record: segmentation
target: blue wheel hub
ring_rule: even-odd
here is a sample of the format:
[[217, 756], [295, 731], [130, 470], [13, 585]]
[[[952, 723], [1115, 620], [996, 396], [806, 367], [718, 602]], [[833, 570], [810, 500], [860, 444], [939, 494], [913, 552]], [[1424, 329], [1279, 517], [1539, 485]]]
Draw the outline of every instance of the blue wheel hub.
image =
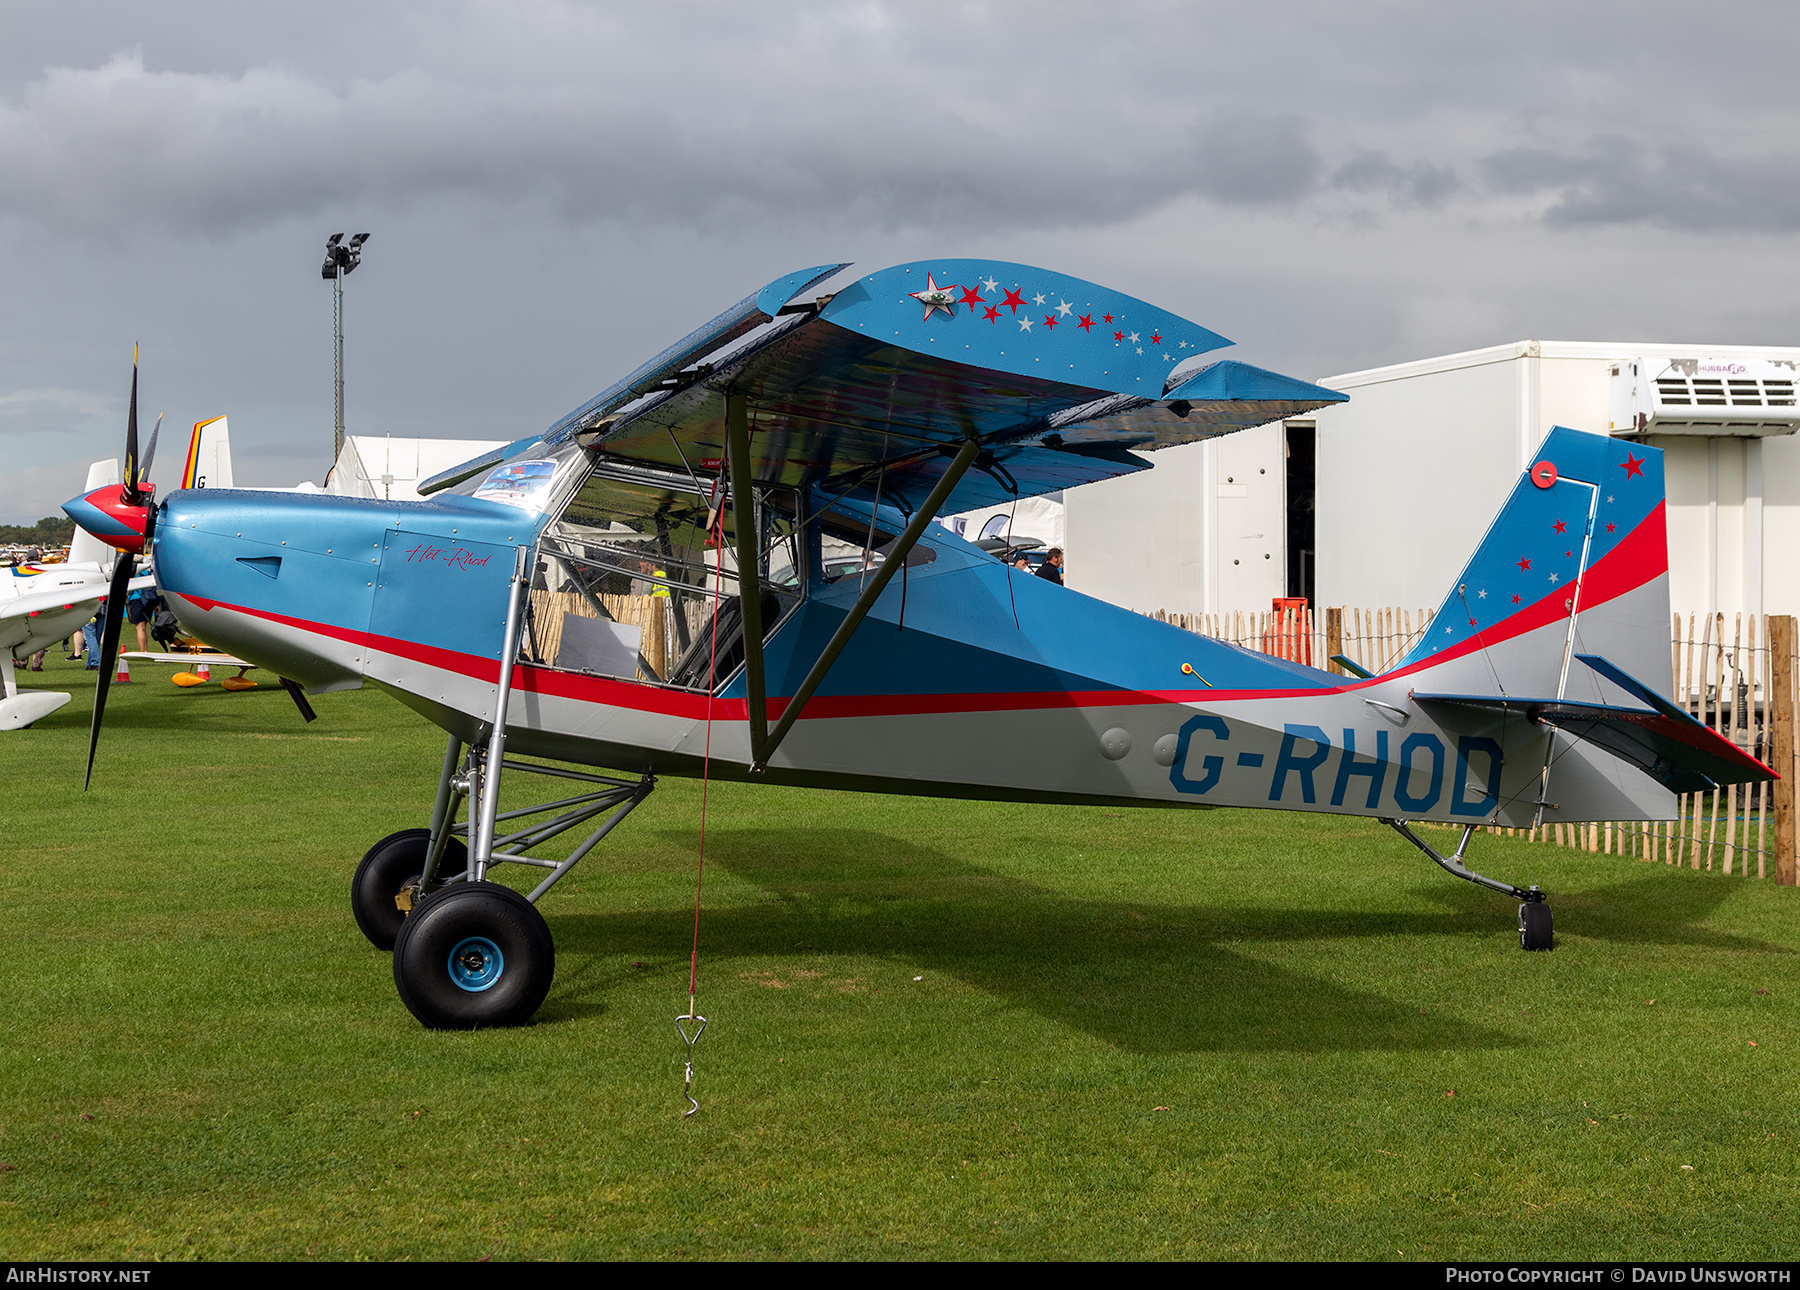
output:
[[504, 970], [504, 958], [496, 944], [484, 937], [469, 937], [459, 942], [451, 951], [448, 961], [448, 972], [453, 983], [461, 989], [473, 993], [485, 991], [498, 982]]

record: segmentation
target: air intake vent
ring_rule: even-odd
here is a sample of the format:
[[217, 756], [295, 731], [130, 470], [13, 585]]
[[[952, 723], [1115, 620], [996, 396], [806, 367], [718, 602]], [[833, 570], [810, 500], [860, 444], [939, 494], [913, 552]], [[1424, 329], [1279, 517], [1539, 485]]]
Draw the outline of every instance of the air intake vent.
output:
[[1795, 407], [1795, 382], [1790, 379], [1734, 379], [1725, 381], [1680, 377], [1660, 377], [1654, 381], [1656, 402], [1666, 407], [1708, 406]]
[[1800, 426], [1800, 407], [1796, 403], [1796, 385], [1800, 380], [1800, 364], [1720, 357], [1694, 360], [1643, 358], [1615, 364], [1612, 369], [1611, 428], [1614, 434], [1691, 434], [1753, 437], [1794, 433]]

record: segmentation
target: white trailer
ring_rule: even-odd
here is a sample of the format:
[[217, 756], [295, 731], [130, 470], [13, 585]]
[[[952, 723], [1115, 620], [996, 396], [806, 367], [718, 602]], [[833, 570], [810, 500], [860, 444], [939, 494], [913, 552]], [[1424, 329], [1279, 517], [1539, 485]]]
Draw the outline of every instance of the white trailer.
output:
[[1800, 611], [1800, 569], [1764, 554], [1791, 548], [1800, 531], [1800, 411], [1793, 398], [1800, 348], [1526, 341], [1326, 378], [1319, 383], [1349, 393], [1350, 401], [1318, 413], [1317, 596], [1321, 604], [1435, 604], [1483, 533], [1484, 525], [1545, 434], [1555, 425], [1649, 443], [1665, 451], [1672, 603], [1681, 608], [1786, 613]]
[[1319, 379], [1351, 399], [1301, 419], [1155, 453], [1153, 471], [1072, 490], [1065, 512], [1069, 585], [1129, 608], [1194, 613], [1265, 610], [1274, 596], [1305, 595], [1315, 605], [1435, 607], [1543, 437], [1555, 425], [1652, 444], [1665, 451], [1672, 600], [1678, 608], [1800, 614], [1800, 566], [1778, 554], [1800, 548], [1800, 348], [1528, 340]]

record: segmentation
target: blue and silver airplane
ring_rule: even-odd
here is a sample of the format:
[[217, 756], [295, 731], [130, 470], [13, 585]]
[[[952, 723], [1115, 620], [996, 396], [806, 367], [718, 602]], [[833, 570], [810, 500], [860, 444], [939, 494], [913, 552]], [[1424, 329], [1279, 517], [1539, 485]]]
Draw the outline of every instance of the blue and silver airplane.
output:
[[[183, 489], [153, 500], [135, 465], [135, 422], [129, 427], [126, 481], [66, 505], [78, 524], [126, 549], [153, 549], [157, 585], [187, 632], [281, 676], [309, 721], [307, 696], [374, 683], [448, 732], [429, 820], [376, 841], [353, 878], [353, 914], [372, 943], [392, 951], [400, 998], [429, 1027], [511, 1024], [529, 1019], [551, 988], [555, 950], [536, 902], [668, 775], [994, 800], [1180, 807], [1230, 805], [1383, 818], [1450, 873], [1515, 898], [1523, 948], [1549, 949], [1553, 930], [1545, 894], [1473, 873], [1463, 859], [1476, 826], [1673, 818], [1677, 794], [1773, 778], [1773, 772], [1670, 702], [1667, 666], [1668, 583], [1661, 453], [1649, 446], [1566, 429], [1551, 432], [1412, 651], [1381, 675], [1340, 676], [1205, 638], [1019, 573], [931, 520], [1148, 469], [1153, 451], [1312, 411], [1344, 395], [1233, 361], [1201, 360], [1229, 342], [1209, 330], [1121, 293], [1039, 268], [982, 259], [894, 266], [813, 296], [844, 264], [801, 270], [754, 292], [549, 427], [427, 481], [413, 504], [315, 494]], [[553, 776], [562, 794], [528, 810], [499, 810], [502, 773]], [[109, 611], [88, 761], [90, 776], [119, 623]], [[1455, 851], [1443, 855], [1408, 826], [1419, 819], [1465, 826]], [[526, 894], [490, 879], [498, 864], [538, 866], [543, 879]], [[582, 840], [558, 860], [536, 852], [569, 833]]]

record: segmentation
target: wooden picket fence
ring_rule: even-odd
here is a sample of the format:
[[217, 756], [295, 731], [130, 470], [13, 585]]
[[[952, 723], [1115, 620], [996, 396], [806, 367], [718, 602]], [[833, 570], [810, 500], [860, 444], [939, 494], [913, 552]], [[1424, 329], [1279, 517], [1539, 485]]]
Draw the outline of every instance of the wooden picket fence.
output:
[[1429, 609], [1327, 607], [1323, 624], [1304, 602], [1294, 601], [1279, 609], [1201, 614], [1184, 614], [1158, 610], [1148, 616], [1203, 635], [1276, 656], [1346, 674], [1346, 670], [1328, 660], [1341, 653], [1370, 672], [1380, 672], [1394, 665], [1421, 638], [1433, 614]]
[[[1672, 615], [1671, 661], [1674, 699], [1698, 720], [1783, 774], [1778, 782], [1679, 795], [1676, 820], [1549, 824], [1530, 830], [1487, 826], [1486, 831], [1602, 854], [1619, 855], [1738, 877], [1770, 877], [1790, 886], [1796, 882], [1795, 774], [1800, 674], [1796, 619], [1785, 616], [1688, 612]], [[1424, 609], [1327, 607], [1322, 625], [1308, 608], [1192, 614], [1157, 611], [1150, 616], [1194, 632], [1273, 655], [1345, 671], [1328, 661], [1339, 653], [1375, 674], [1394, 666], [1421, 637], [1433, 616]]]

